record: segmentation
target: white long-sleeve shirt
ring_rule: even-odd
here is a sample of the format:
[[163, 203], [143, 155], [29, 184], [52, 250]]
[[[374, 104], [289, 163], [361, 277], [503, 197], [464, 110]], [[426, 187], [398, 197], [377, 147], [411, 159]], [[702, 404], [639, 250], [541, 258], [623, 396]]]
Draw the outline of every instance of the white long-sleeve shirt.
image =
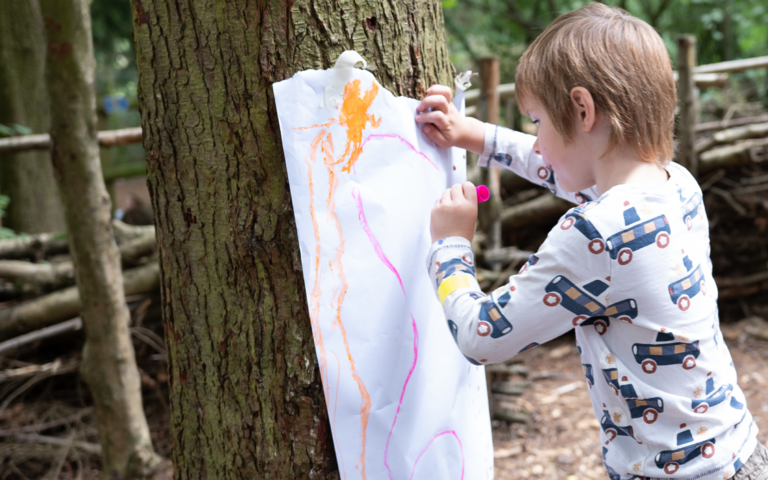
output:
[[562, 216], [538, 251], [508, 283], [486, 296], [477, 285], [470, 241], [452, 236], [432, 245], [427, 264], [450, 329], [461, 351], [472, 364], [499, 363], [575, 328], [577, 343], [596, 418], [600, 421], [603, 457], [611, 480], [661, 478], [718, 480], [730, 477], [755, 450], [757, 429], [737, 381], [736, 372], [719, 328], [716, 287], [709, 255], [709, 230], [699, 185], [686, 169], [674, 163], [665, 166], [670, 178], [666, 183], [635, 183], [618, 185], [599, 196], [595, 188], [574, 194], [562, 191], [553, 173], [532, 150], [535, 137], [487, 124], [480, 165], [509, 169], [532, 182], [546, 186], [556, 195], [579, 204]]

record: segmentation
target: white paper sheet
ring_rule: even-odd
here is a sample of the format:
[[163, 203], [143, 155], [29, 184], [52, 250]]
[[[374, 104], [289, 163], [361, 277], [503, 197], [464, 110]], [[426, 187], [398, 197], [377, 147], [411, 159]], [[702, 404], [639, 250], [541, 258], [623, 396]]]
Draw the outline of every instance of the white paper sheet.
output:
[[351, 69], [342, 101], [334, 111], [319, 107], [333, 69], [322, 71], [303, 71], [274, 87], [300, 245], [302, 265], [315, 342], [340, 472], [343, 479], [484, 479], [493, 477], [493, 451], [484, 370], [467, 362], [455, 344], [425, 266], [430, 241], [429, 222], [431, 208], [446, 187], [466, 179], [466, 157], [462, 151], [435, 148], [413, 121], [418, 100], [396, 97], [376, 83], [370, 72]]

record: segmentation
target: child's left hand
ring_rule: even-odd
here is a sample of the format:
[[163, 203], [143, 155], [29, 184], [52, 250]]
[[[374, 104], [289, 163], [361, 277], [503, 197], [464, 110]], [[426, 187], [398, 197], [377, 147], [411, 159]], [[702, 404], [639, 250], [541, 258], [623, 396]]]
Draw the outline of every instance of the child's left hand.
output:
[[434, 206], [431, 215], [431, 235], [433, 243], [442, 239], [453, 236], [463, 237], [471, 242], [474, 236], [478, 212], [477, 203], [477, 192], [475, 187], [470, 181], [462, 184], [456, 184], [444, 191], [442, 197]]

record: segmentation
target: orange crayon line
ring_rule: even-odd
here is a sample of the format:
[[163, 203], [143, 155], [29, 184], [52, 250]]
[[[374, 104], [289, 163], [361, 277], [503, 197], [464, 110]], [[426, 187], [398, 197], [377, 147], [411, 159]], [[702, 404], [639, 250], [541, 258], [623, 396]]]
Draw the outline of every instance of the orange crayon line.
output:
[[378, 92], [378, 85], [374, 82], [370, 90], [366, 91], [361, 99], [360, 94], [361, 91], [359, 78], [345, 84], [345, 87], [339, 120], [340, 125], [347, 127], [347, 143], [344, 154], [341, 158], [345, 158], [352, 146], [351, 154], [347, 163], [342, 169], [342, 171], [349, 173], [352, 167], [357, 160], [362, 150], [361, 146], [363, 131], [369, 121], [371, 124], [372, 128], [378, 128], [382, 118], [377, 119], [371, 114], [367, 113]]
[[336, 119], [331, 118], [327, 123], [314, 125], [305, 127], [294, 127], [294, 129], [299, 130], [303, 130], [315, 128], [329, 127], [330, 126], [334, 123]]

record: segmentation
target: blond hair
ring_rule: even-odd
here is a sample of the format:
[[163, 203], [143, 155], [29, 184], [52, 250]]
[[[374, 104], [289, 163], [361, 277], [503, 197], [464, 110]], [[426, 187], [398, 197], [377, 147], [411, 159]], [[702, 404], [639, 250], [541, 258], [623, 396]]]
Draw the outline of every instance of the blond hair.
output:
[[593, 3], [556, 18], [524, 53], [516, 70], [515, 81], [518, 104], [523, 105], [526, 99], [536, 100], [542, 105], [551, 119], [556, 130], [568, 141], [574, 134], [574, 111], [570, 95], [573, 87], [584, 87], [592, 96], [596, 107], [607, 119], [612, 127], [606, 154], [618, 146], [632, 146], [643, 160], [664, 165], [673, 158], [674, 111], [676, 103], [676, 91], [671, 62], [662, 39], [651, 26], [621, 9], [597, 3]]

